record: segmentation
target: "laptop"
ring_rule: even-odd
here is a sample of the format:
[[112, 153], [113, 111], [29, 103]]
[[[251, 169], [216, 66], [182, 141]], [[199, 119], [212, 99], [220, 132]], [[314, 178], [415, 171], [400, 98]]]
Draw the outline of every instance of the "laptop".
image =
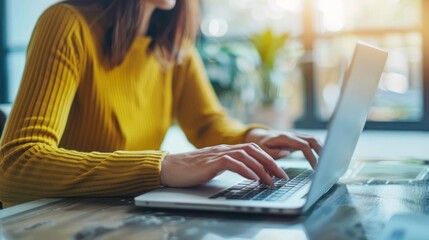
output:
[[376, 91], [387, 57], [387, 52], [359, 41], [356, 46], [349, 68], [345, 76], [342, 88], [342, 92], [330, 121], [324, 145], [318, 159], [318, 166], [314, 171], [308, 168], [301, 168], [291, 167], [289, 162], [281, 160], [276, 163], [289, 174], [290, 180], [282, 179], [274, 179], [275, 187], [268, 187], [256, 181], [246, 179], [237, 174], [226, 171], [208, 182], [199, 186], [190, 188], [160, 188], [135, 197], [135, 205], [144, 207], [205, 210], [220, 211], [262, 213], [284, 215], [297, 215], [309, 210], [313, 204], [329, 190], [347, 170], [360, 135], [363, 130], [371, 103]]

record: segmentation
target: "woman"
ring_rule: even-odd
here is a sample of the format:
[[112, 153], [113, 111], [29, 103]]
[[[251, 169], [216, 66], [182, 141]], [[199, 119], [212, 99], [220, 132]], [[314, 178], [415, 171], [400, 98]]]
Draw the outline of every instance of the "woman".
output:
[[[317, 164], [313, 151], [320, 152], [320, 145], [317, 140], [311, 137], [283, 132], [275, 132], [256, 125], [245, 126], [227, 117], [211, 89], [198, 53], [192, 45], [197, 27], [198, 1], [174, 0], [75, 0], [57, 4], [49, 8], [40, 18], [36, 26], [28, 49], [26, 66], [19, 92], [1, 142], [0, 199], [7, 206], [43, 197], [66, 196], [120, 196], [133, 195], [162, 186], [179, 187], [193, 186], [206, 182], [224, 170], [231, 170], [249, 179], [260, 180], [263, 184], [272, 185], [272, 176], [283, 178], [288, 176], [273, 162], [295, 150], [301, 150], [313, 167]], [[177, 120], [191, 142], [202, 149], [180, 154], [171, 154], [158, 150], [166, 132], [173, 120]]]

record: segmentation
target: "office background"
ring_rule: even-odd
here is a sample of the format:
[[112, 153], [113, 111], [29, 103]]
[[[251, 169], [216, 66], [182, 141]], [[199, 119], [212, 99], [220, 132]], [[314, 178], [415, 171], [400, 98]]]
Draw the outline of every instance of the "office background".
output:
[[[246, 122], [262, 122], [280, 128], [296, 127], [303, 128], [324, 128], [332, 112], [341, 89], [341, 81], [350, 59], [356, 41], [362, 40], [386, 49], [390, 54], [374, 103], [369, 115], [369, 122], [366, 127], [372, 129], [429, 130], [429, 70], [427, 66], [429, 61], [429, 29], [423, 25], [429, 21], [429, 2], [421, 0], [202, 0], [201, 32], [197, 44], [206, 66], [209, 77], [222, 103], [232, 115]], [[13, 103], [18, 89], [25, 63], [25, 55], [28, 42], [37, 19], [46, 8], [58, 0], [0, 0], [0, 103]]]

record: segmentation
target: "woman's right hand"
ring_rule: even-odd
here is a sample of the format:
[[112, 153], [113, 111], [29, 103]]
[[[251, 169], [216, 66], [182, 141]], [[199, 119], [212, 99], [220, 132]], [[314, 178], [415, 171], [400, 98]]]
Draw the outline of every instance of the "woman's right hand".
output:
[[190, 187], [205, 183], [224, 171], [227, 170], [237, 173], [246, 178], [254, 180], [258, 180], [262, 183], [270, 186], [273, 185], [272, 176], [280, 178], [287, 178], [285, 172], [278, 167], [273, 158], [261, 149], [257, 144], [250, 143], [235, 145], [220, 145], [201, 149], [185, 153], [167, 155], [162, 162], [161, 171], [161, 184], [165, 186], [174, 187]]

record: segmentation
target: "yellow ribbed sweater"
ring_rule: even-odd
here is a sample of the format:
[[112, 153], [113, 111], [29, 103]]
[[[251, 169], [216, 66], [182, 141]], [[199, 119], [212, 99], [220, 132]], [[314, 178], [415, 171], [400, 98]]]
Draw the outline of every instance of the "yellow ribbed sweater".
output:
[[182, 63], [165, 70], [161, 66], [153, 54], [146, 50], [151, 39], [144, 37], [137, 37], [123, 63], [114, 69], [109, 68], [101, 48], [101, 39], [104, 33], [102, 24], [93, 25], [94, 9], [86, 11], [61, 2], [49, 8], [40, 18], [36, 26], [28, 49], [26, 65], [20, 89], [0, 143], [0, 199], [6, 206], [44, 197], [81, 196], [131, 196], [160, 186], [160, 163], [167, 153], [159, 150], [166, 131], [176, 119], [191, 142], [199, 148], [222, 143], [233, 144], [242, 142], [245, 132], [251, 128], [228, 118], [219, 103], [209, 83], [197, 51], [192, 47]]

